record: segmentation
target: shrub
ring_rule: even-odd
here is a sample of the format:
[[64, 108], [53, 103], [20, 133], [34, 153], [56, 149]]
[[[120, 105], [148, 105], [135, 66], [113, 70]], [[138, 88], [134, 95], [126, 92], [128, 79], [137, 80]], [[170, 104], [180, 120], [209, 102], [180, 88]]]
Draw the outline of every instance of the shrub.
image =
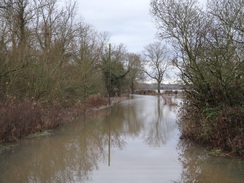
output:
[[231, 155], [235, 155], [244, 156], [243, 148], [244, 150], [244, 127], [243, 129], [244, 121], [244, 111], [242, 107], [230, 107], [219, 109], [217, 108], [205, 110], [201, 112], [197, 109], [189, 105], [185, 105], [181, 112], [181, 118], [180, 127], [182, 134], [181, 138], [186, 138], [199, 143], [216, 148], [219, 148], [225, 151], [230, 153]]

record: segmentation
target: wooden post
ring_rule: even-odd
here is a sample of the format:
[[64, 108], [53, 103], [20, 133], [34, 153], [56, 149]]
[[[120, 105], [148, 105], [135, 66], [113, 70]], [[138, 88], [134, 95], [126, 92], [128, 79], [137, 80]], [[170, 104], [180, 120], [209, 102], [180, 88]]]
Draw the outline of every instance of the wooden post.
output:
[[109, 85], [108, 89], [109, 101], [109, 105], [111, 105], [111, 44], [109, 44], [109, 53], [108, 57], [109, 67], [109, 79], [108, 83], [109, 81], [108, 85]]

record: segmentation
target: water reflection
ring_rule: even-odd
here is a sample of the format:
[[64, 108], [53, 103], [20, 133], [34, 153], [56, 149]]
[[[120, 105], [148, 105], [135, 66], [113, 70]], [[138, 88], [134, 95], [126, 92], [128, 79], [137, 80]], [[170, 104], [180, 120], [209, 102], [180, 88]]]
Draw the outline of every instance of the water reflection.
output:
[[174, 130], [176, 126], [171, 124], [175, 124], [175, 112], [173, 116], [170, 115], [173, 109], [174, 108], [164, 105], [163, 99], [159, 96], [158, 96], [156, 101], [156, 105], [155, 109], [156, 110], [151, 112], [150, 120], [146, 128], [148, 129], [144, 131], [148, 134], [146, 134], [146, 139], [145, 139], [148, 144], [152, 146], [159, 147], [164, 144], [165, 144], [167, 140], [169, 137], [171, 130]]
[[[71, 127], [67, 130], [64, 128], [59, 131], [53, 136], [37, 140], [37, 139], [28, 140], [15, 147], [9, 152], [4, 152], [0, 157], [1, 166], [0, 167], [0, 182], [78, 182], [90, 179], [91, 172], [95, 169], [98, 169], [98, 162], [107, 159], [107, 150], [109, 133], [108, 129], [109, 123], [105, 123], [101, 125], [103, 120], [107, 121], [108, 115], [103, 115], [97, 123], [87, 122]], [[118, 135], [117, 130], [114, 130], [117, 123], [114, 123], [111, 127], [111, 146], [122, 148], [124, 143]]]
[[183, 170], [182, 169], [181, 179], [182, 180], [178, 182], [185, 182], [189, 183], [196, 182], [203, 182], [214, 183], [218, 182], [225, 183], [239, 183], [244, 181], [244, 162], [240, 160], [236, 159], [230, 159], [218, 157], [213, 157], [208, 155], [206, 151], [201, 148], [194, 145], [187, 141], [181, 141], [178, 145], [179, 156], [179, 160], [182, 164]]
[[[164, 105], [162, 98], [146, 96], [133, 96], [133, 100], [128, 100], [109, 109], [102, 110], [95, 113], [86, 118], [63, 127], [55, 131], [49, 136], [24, 140], [14, 146], [0, 152], [0, 182], [6, 183], [19, 182], [43, 183], [56, 182], [104, 182], [108, 183], [117, 182], [138, 182], [142, 183], [155, 182], [219, 182], [217, 180], [233, 182], [241, 179], [237, 172], [244, 166], [236, 162], [226, 161], [222, 160], [214, 161], [214, 158], [208, 157], [195, 147], [183, 142], [179, 143], [178, 136], [179, 134], [176, 123], [177, 115], [177, 108]], [[232, 170], [225, 170], [229, 166]], [[179, 99], [175, 98], [176, 103]], [[239, 168], [235, 167], [239, 164]]]
[[136, 114], [135, 108], [131, 105], [129, 105], [130, 110], [125, 112], [122, 106], [113, 107], [113, 112], [109, 109], [97, 113], [82, 122], [77, 122], [68, 126], [66, 126], [54, 132], [53, 136], [49, 136], [39, 139], [32, 139], [24, 140], [19, 144], [9, 149], [7, 149], [0, 154], [0, 182], [83, 182], [86, 180], [90, 180], [92, 171], [99, 168], [98, 163], [107, 161], [110, 166], [110, 149], [115, 147], [121, 149], [125, 146], [125, 141], [124, 136], [135, 137], [139, 132], [143, 123], [139, 123], [135, 118]]

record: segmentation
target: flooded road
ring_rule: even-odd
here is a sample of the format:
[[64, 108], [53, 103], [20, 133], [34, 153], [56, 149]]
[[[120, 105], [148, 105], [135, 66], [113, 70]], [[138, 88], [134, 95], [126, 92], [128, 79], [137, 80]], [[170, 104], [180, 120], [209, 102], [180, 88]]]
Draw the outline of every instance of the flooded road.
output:
[[[0, 183], [20, 183], [24, 182], [37, 183], [67, 183], [69, 182], [82, 183], [168, 183], [198, 182], [219, 183], [239, 183], [244, 181], [244, 165], [240, 160], [212, 157], [207, 155], [205, 151], [200, 148], [179, 140], [180, 133], [177, 127], [177, 107], [164, 105], [164, 99], [152, 96], [135, 96], [130, 99], [117, 104], [110, 108], [98, 111], [91, 115], [56, 130], [49, 132], [47, 136], [25, 139], [18, 143], [7, 147], [0, 147]], [[181, 99], [173, 98], [174, 102], [180, 103]]]

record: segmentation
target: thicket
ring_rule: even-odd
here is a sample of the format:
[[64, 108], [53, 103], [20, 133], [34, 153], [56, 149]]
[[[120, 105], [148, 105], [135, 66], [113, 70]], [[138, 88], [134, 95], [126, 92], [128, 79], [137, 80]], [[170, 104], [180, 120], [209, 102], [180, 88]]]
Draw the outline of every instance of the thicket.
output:
[[46, 130], [52, 129], [71, 122], [77, 118], [90, 112], [94, 108], [108, 105], [108, 102], [106, 98], [102, 98], [98, 95], [94, 96], [90, 96], [85, 102], [78, 101], [70, 107], [65, 107], [59, 104], [54, 104], [50, 105], [27, 99], [20, 101], [12, 100], [14, 101], [9, 100], [4, 103], [0, 102], [0, 112], [1, 116], [0, 121], [0, 143], [12, 142], [16, 141], [25, 136], [36, 133]]
[[[59, 107], [68, 109], [75, 108], [77, 102], [85, 103], [90, 100], [90, 96], [94, 95], [103, 97], [108, 95], [108, 91], [106, 86], [108, 82], [105, 76], [107, 71], [103, 69], [111, 66], [112, 80], [112, 86], [113, 94], [118, 93], [129, 92], [130, 88], [129, 83], [132, 82], [137, 83], [139, 70], [135, 70], [139, 57], [131, 57], [131, 54], [127, 52], [124, 44], [112, 46], [111, 51], [111, 65], [106, 65], [105, 61], [108, 57], [108, 47], [109, 37], [108, 33], [96, 31], [92, 26], [85, 23], [76, 15], [77, 2], [67, 1], [63, 7], [58, 0], [0, 0], [0, 100], [1, 122], [0, 131], [4, 134], [4, 130], [6, 126], [13, 126], [12, 130], [21, 126], [35, 126], [35, 120], [43, 121], [38, 117], [44, 115], [42, 106], [55, 111]], [[32, 105], [38, 103], [39, 108], [34, 109], [40, 112], [32, 111]], [[27, 111], [17, 112], [26, 107]], [[127, 73], [134, 73], [133, 77]], [[52, 105], [54, 109], [48, 108]], [[96, 98], [99, 104], [100, 99]], [[53, 125], [48, 126], [55, 126], [55, 119]], [[30, 117], [36, 114], [34, 118]]]
[[177, 56], [173, 61], [181, 72], [181, 78], [185, 85], [186, 101], [181, 114], [182, 118], [180, 124], [183, 138], [188, 138], [194, 141], [230, 152], [232, 154], [244, 156], [244, 72], [244, 33], [243, 29], [244, 13], [244, 4], [243, 0], [222, 0], [218, 1], [212, 0], [208, 1], [207, 7], [202, 7], [194, 0], [151, 0], [151, 11], [155, 19], [159, 29], [161, 38], [170, 40]]

